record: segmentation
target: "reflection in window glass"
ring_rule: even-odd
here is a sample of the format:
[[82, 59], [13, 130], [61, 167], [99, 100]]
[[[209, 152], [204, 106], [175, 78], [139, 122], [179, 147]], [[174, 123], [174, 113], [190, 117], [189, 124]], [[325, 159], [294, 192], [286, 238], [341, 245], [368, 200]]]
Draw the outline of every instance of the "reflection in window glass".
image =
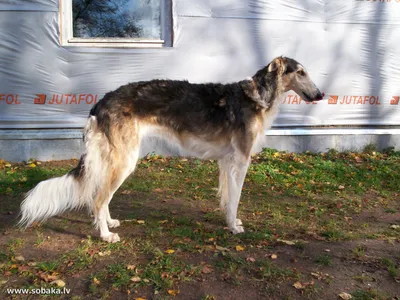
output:
[[80, 38], [132, 38], [155, 39], [161, 39], [161, 0], [73, 0], [73, 36]]

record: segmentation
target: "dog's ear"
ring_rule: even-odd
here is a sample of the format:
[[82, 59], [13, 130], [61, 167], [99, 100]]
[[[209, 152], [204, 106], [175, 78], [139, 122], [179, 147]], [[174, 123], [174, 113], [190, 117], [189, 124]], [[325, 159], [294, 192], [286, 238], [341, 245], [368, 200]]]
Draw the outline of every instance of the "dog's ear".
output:
[[268, 65], [268, 69], [267, 67], [268, 72], [276, 72], [276, 70], [279, 74], [283, 74], [285, 71], [285, 67], [286, 65], [284, 61], [283, 57], [277, 57]]
[[274, 61], [272, 61], [268, 66], [268, 71], [269, 73], [277, 71], [278, 67], [278, 64]]

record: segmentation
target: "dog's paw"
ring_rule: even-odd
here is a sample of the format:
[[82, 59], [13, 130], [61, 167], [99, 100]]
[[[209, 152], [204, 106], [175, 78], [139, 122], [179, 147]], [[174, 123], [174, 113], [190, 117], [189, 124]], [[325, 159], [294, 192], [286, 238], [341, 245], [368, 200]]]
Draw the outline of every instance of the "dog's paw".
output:
[[116, 219], [112, 219], [109, 221], [107, 221], [109, 228], [115, 228], [120, 226], [120, 221]]
[[244, 231], [245, 231], [243, 226], [234, 226], [231, 230], [232, 233], [235, 234], [244, 233]]
[[235, 221], [236, 226], [242, 226], [243, 224], [241, 220], [240, 219], [236, 219], [236, 223]]
[[115, 243], [120, 241], [120, 238], [118, 234], [116, 233], [112, 233], [110, 232], [109, 234], [101, 237], [103, 240], [109, 243]]

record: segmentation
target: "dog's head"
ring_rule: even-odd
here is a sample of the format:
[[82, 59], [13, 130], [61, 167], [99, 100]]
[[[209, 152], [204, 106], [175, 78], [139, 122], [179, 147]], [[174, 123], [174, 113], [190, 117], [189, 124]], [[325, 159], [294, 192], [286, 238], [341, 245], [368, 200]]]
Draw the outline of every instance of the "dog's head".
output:
[[307, 102], [322, 100], [324, 96], [316, 86], [311, 79], [308, 73], [304, 67], [299, 63], [295, 60], [290, 58], [284, 57], [278, 57], [273, 60], [267, 67], [267, 73], [275, 73], [282, 78], [283, 91], [286, 92], [292, 90], [296, 93], [303, 99]]

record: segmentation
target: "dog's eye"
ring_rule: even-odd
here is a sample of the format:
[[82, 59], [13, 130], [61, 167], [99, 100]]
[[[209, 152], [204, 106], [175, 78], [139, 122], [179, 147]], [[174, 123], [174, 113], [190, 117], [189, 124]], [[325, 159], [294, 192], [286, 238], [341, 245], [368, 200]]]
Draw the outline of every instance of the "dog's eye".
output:
[[301, 76], [305, 76], [306, 75], [304, 71], [303, 70], [299, 70], [298, 72], [297, 70], [297, 74], [299, 74]]

